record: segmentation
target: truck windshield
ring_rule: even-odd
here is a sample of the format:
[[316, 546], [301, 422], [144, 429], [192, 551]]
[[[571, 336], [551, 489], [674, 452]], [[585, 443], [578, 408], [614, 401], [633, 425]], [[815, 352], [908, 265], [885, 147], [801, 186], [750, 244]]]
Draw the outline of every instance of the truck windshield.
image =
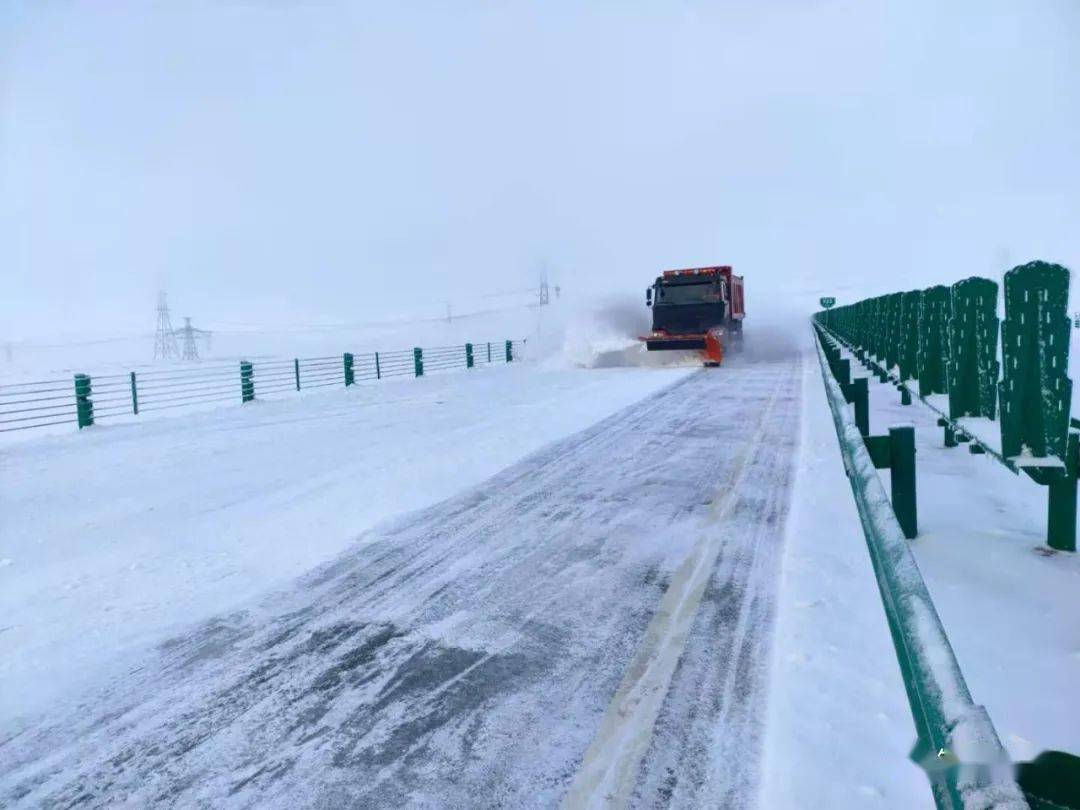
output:
[[658, 284], [658, 303], [665, 304], [678, 304], [714, 302], [720, 300], [711, 281], [703, 281], [699, 283], [671, 285]]

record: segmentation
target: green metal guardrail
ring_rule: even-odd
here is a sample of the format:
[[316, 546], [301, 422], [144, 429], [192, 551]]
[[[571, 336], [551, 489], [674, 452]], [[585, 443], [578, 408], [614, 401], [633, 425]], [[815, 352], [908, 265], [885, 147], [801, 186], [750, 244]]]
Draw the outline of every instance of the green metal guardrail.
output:
[[846, 402], [854, 405], [854, 420], [874, 467], [878, 469], [890, 468], [891, 504], [905, 537], [909, 539], [916, 537], [918, 532], [916, 491], [915, 445], [913, 426], [892, 426], [887, 435], [869, 435], [869, 396], [866, 378], [851, 378], [850, 359], [842, 358], [839, 344], [819, 325], [814, 325], [819, 332], [819, 346]]
[[879, 478], [863, 434], [847, 410], [844, 391], [831, 372], [831, 364], [821, 343], [828, 338], [815, 327], [815, 335], [825, 388], [844, 463], [855, 500], [900, 667], [918, 737], [912, 758], [926, 770], [937, 807], [950, 810], [973, 808], [1024, 808], [1029, 806], [1013, 774], [1013, 769], [985, 708], [974, 703], [927, 588]]
[[419, 377], [431, 372], [473, 368], [496, 361], [513, 362], [515, 346], [524, 342], [508, 340], [496, 343], [494, 353], [491, 342], [362, 354], [346, 353], [338, 355], [287, 360], [243, 360], [237, 363], [209, 363], [186, 369], [163, 369], [103, 375], [75, 374], [73, 391], [70, 380], [53, 380], [0, 385], [0, 432], [20, 431], [62, 424], [88, 427], [105, 418], [204, 404], [235, 402], [247, 403], [264, 396], [293, 393], [308, 389], [344, 385], [406, 375]]
[[[909, 404], [913, 393], [938, 414], [947, 448], [968, 442], [971, 452], [988, 454], [1016, 474], [1022, 472], [1048, 490], [1047, 545], [1058, 550], [1076, 551], [1077, 484], [1080, 471], [1080, 429], [1070, 421], [1072, 383], [1067, 376], [1070, 321], [1066, 312], [1070, 271], [1058, 265], [1032, 261], [1005, 273], [1005, 319], [998, 323], [996, 282], [983, 278], [968, 278], [952, 285], [879, 296], [816, 313], [814, 319], [882, 380], [896, 383], [904, 404]], [[997, 421], [1000, 447], [962, 421], [973, 417]], [[933, 395], [946, 395], [948, 404], [932, 402]], [[996, 359], [1000, 343], [1002, 363]]]

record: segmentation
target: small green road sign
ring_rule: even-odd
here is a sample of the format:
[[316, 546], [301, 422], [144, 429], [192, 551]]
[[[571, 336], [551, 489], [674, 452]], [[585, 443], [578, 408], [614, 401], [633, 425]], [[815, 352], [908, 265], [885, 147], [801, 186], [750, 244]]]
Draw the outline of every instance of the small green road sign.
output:
[[836, 302], [835, 297], [822, 297], [818, 300], [820, 304], [823, 308], [828, 309], [834, 306]]

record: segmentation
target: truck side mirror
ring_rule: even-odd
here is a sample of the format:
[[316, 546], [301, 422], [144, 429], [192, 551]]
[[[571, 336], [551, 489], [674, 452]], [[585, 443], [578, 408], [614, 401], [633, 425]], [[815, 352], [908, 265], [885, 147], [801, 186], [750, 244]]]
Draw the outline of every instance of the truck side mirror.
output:
[[652, 287], [646, 289], [646, 300], [647, 306], [652, 306]]

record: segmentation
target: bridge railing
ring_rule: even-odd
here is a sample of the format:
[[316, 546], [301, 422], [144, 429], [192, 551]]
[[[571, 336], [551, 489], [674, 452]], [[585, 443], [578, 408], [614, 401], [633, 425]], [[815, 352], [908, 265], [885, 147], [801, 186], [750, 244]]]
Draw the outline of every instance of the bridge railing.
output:
[[84, 428], [104, 419], [141, 414], [161, 410], [230, 403], [246, 403], [256, 399], [285, 396], [305, 390], [379, 381], [385, 377], [422, 376], [428, 373], [471, 369], [479, 365], [512, 362], [523, 341], [506, 340], [383, 352], [353, 353], [303, 358], [201, 363], [186, 369], [154, 369], [106, 374], [74, 374], [74, 378], [0, 384], [0, 433], [70, 424]]

